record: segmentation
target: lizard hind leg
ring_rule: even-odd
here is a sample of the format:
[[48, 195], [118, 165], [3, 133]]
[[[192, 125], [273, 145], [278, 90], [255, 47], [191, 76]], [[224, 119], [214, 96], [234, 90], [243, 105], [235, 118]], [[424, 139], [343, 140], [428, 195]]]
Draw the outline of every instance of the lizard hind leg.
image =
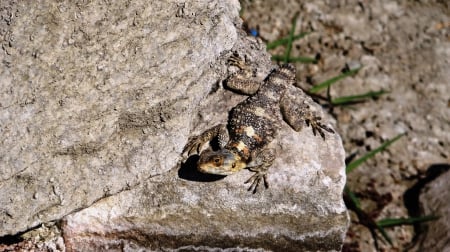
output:
[[269, 186], [267, 178], [268, 169], [273, 163], [275, 159], [276, 155], [275, 149], [266, 149], [257, 154], [257, 155], [253, 161], [246, 166], [251, 171], [256, 172], [248, 180], [243, 183], [251, 183], [250, 188], [249, 186], [248, 191], [253, 191], [253, 193], [256, 193], [261, 182], [262, 181], [266, 190]]
[[234, 91], [247, 95], [251, 95], [257, 92], [261, 84], [260, 82], [255, 79], [255, 74], [254, 69], [238, 56], [233, 54], [229, 59], [229, 64], [238, 67], [240, 70], [234, 74], [229, 77], [226, 81], [226, 87]]
[[325, 135], [324, 130], [330, 133], [334, 133], [334, 130], [329, 127], [321, 122], [322, 118], [318, 116], [316, 112], [312, 110], [308, 104], [295, 102], [294, 98], [286, 96], [281, 99], [280, 105], [280, 109], [284, 119], [293, 129], [297, 132], [301, 130], [304, 124], [311, 127], [314, 135], [317, 135], [317, 133], [325, 140]]

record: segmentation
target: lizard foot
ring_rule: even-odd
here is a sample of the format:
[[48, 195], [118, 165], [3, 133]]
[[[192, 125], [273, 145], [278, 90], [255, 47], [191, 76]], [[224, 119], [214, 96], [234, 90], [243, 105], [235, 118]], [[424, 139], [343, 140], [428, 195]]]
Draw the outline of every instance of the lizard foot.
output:
[[320, 122], [321, 118], [322, 117], [315, 116], [313, 117], [304, 119], [307, 126], [311, 126], [314, 136], [316, 136], [318, 132], [325, 141], [325, 135], [324, 130], [330, 133], [335, 133], [333, 129], [332, 129], [326, 125]]
[[253, 175], [248, 179], [248, 180], [244, 182], [246, 184], [251, 182], [251, 184], [249, 188], [248, 187], [248, 191], [252, 191], [254, 195], [256, 193], [260, 183], [261, 183], [262, 180], [266, 189], [270, 186], [269, 185], [267, 179], [267, 174], [264, 172], [258, 171]]
[[247, 70], [248, 68], [248, 67], [243, 59], [238, 56], [240, 55], [234, 54], [233, 55], [232, 54], [228, 60], [229, 64], [237, 67], [242, 70], [244, 69]]
[[197, 136], [198, 137], [193, 137], [189, 139], [187, 144], [186, 145], [183, 150], [183, 154], [187, 152], [187, 157], [191, 156], [191, 154], [195, 153], [200, 154], [200, 150], [203, 144], [204, 144], [204, 140], [201, 137]]
[[187, 157], [191, 156], [191, 154], [196, 153], [199, 155], [202, 148], [204, 144], [208, 143], [217, 136], [219, 143], [221, 149], [224, 146], [228, 140], [228, 133], [226, 127], [227, 126], [223, 124], [219, 124], [211, 128], [204, 132], [200, 135], [189, 138], [189, 139], [183, 150], [183, 154], [187, 152]]
[[295, 100], [295, 94], [286, 93], [282, 98], [280, 102], [280, 107], [284, 120], [296, 131], [300, 131], [305, 123], [309, 127], [310, 125], [315, 136], [318, 134], [325, 140], [325, 131], [331, 133], [335, 133], [334, 130], [329, 127], [321, 122], [322, 118], [317, 115], [316, 111], [313, 111], [308, 103], [304, 102], [300, 102], [300, 103]]

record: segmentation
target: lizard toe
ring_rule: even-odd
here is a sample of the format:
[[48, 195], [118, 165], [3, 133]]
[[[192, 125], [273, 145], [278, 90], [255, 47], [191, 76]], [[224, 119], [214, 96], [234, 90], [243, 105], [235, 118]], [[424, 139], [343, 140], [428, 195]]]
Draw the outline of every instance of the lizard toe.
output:
[[267, 174], [262, 172], [256, 172], [255, 174], [251, 176], [248, 180], [244, 182], [246, 184], [251, 183], [250, 188], [249, 186], [248, 191], [252, 191], [254, 195], [258, 190], [259, 186], [262, 180], [264, 184], [264, 186], [266, 189], [270, 187], [269, 186], [267, 179]]

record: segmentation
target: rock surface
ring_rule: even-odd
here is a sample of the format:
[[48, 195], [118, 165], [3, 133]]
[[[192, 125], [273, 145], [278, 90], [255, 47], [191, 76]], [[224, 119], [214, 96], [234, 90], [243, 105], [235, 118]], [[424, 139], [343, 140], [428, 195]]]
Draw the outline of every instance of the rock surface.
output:
[[426, 186], [420, 196], [420, 203], [422, 211], [422, 216], [439, 216], [439, 219], [429, 222], [423, 224], [426, 231], [421, 236], [419, 240], [420, 241], [416, 247], [417, 251], [435, 251], [450, 252], [450, 233], [448, 232], [450, 229], [450, 184], [447, 182], [450, 181], [450, 171], [447, 171], [434, 180]]
[[272, 66], [260, 42], [246, 37], [234, 27], [238, 22], [238, 1], [205, 1], [184, 3], [176, 1], [163, 2], [113, 2], [93, 1], [86, 4], [76, 4], [66, 1], [19, 4], [11, 2], [2, 9], [6, 29], [2, 30], [1, 79], [0, 120], [1, 140], [0, 209], [0, 236], [15, 234], [53, 220], [63, 220], [61, 226], [66, 249], [82, 251], [96, 249], [195, 249], [234, 248], [278, 250], [340, 250], [349, 220], [341, 196], [345, 181], [343, 148], [339, 135], [330, 135], [326, 141], [312, 135], [310, 128], [296, 134], [286, 124], [273, 144], [279, 155], [270, 172], [271, 189], [252, 195], [243, 183], [251, 174], [247, 170], [222, 179], [198, 174], [193, 167], [195, 162], [192, 158], [181, 165], [181, 152], [189, 136], [196, 134], [219, 122], [225, 122], [229, 109], [244, 97], [223, 89], [220, 81], [227, 77], [226, 59], [234, 51], [261, 66], [259, 75], [264, 76]]

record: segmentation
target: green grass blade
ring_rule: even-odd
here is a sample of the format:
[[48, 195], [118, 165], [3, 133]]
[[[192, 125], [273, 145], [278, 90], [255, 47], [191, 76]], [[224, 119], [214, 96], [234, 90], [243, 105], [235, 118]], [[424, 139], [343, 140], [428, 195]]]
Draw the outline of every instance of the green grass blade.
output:
[[[267, 50], [270, 50], [282, 45], [286, 45], [288, 43], [289, 39], [289, 37], [285, 37], [268, 43], [267, 44], [266, 46]], [[301, 33], [294, 36], [293, 35], [292, 41], [294, 41], [302, 38], [309, 34], [309, 32], [301, 32]]]
[[242, 19], [244, 12], [244, 5], [241, 4], [241, 9], [239, 11], [239, 17], [241, 17]]
[[400, 134], [394, 138], [385, 142], [379, 147], [367, 153], [362, 157], [349, 163], [346, 168], [346, 172], [347, 174], [354, 170], [356, 168], [367, 160], [371, 158], [376, 154], [384, 150], [392, 144], [406, 134], [404, 133], [402, 134]]
[[384, 228], [387, 227], [391, 227], [403, 225], [412, 225], [418, 223], [436, 220], [440, 217], [436, 216], [429, 215], [427, 216], [420, 217], [404, 218], [389, 218], [383, 219], [377, 222], [377, 225]]
[[315, 86], [308, 91], [311, 93], [316, 93], [321, 90], [327, 88], [338, 81], [349, 76], [351, 76], [357, 73], [361, 68], [360, 66], [359, 68], [353, 69], [349, 71], [337, 76], [327, 80]]
[[392, 246], [393, 244], [392, 240], [388, 234], [386, 232], [381, 226], [377, 224], [376, 229], [377, 227], [377, 229], [381, 234], [386, 241]]
[[349, 210], [353, 211], [358, 217], [359, 220], [361, 224], [367, 227], [370, 231], [373, 237], [376, 246], [377, 248], [377, 238], [378, 236], [376, 230], [378, 230], [381, 234], [384, 239], [392, 245], [392, 241], [383, 228], [379, 225], [367, 214], [360, 208], [360, 204], [359, 200], [354, 193], [348, 188], [347, 184], [344, 188], [344, 201]]
[[363, 94], [357, 95], [340, 97], [336, 98], [331, 101], [331, 104], [336, 105], [345, 105], [357, 102], [360, 102], [366, 99], [373, 98], [377, 98], [382, 95], [390, 92], [382, 90], [381, 90], [379, 91], [371, 91]]
[[360, 202], [356, 195], [355, 195], [353, 191], [351, 191], [347, 185], [346, 185], [344, 189], [344, 192], [352, 202], [356, 208], [362, 211], [362, 209], [360, 207]]
[[308, 63], [312, 63], [316, 64], [317, 62], [318, 61], [314, 58], [306, 57], [291, 57], [293, 58], [289, 58], [289, 62], [293, 62]]
[[305, 63], [317, 63], [316, 59], [308, 57], [296, 57], [288, 58], [287, 61], [286, 61], [285, 56], [286, 55], [274, 55], [270, 58], [275, 61], [296, 62]]
[[289, 35], [287, 43], [287, 49], [285, 53], [285, 58], [284, 62], [287, 63], [291, 53], [292, 47], [292, 43], [296, 26], [296, 21], [299, 14], [298, 11], [294, 16], [292, 20], [292, 26]]

